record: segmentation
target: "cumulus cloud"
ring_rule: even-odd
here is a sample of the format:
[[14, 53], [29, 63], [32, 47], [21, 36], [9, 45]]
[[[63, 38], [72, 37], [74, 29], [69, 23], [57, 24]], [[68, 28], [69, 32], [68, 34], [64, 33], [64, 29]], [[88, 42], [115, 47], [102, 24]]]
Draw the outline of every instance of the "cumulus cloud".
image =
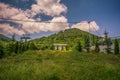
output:
[[[31, 34], [35, 33], [39, 33], [41, 31], [46, 31], [44, 32], [51, 31], [58, 31], [63, 30], [67, 28], [68, 28], [69, 24], [67, 22], [67, 18], [66, 18], [63, 16], [61, 16], [61, 13], [63, 13], [67, 11], [67, 7], [63, 4], [60, 3], [60, 0], [36, 0], [36, 4], [33, 4], [31, 7], [31, 9], [23, 10], [13, 7], [8, 4], [2, 3], [0, 3], [0, 17], [3, 18], [17, 20], [22, 20], [20, 21], [12, 21], [18, 24], [22, 25], [21, 28], [22, 31], [20, 33], [20, 29], [19, 31], [15, 31], [19, 29], [15, 28], [14, 28], [8, 24], [4, 24], [4, 26], [6, 26], [5, 28], [4, 28], [3, 29], [3, 24], [1, 25], [0, 25], [4, 33], [12, 34], [13, 32], [19, 35], [20, 35], [25, 32], [31, 33]], [[52, 18], [54, 19], [47, 21], [52, 23], [46, 23], [42, 22], [40, 18], [38, 19], [37, 20], [41, 22], [36, 22], [35, 23], [36, 19], [33, 18], [33, 17], [38, 14], [42, 14], [40, 13], [50, 16], [54, 17]], [[6, 31], [8, 30], [4, 29], [7, 28], [11, 29], [7, 32]], [[29, 22], [26, 22], [27, 21]], [[61, 23], [62, 22], [64, 23]], [[11, 30], [12, 29], [14, 30]]]
[[[25, 26], [21, 28], [24, 28], [22, 29], [30, 33], [39, 33], [41, 31], [47, 32], [48, 31], [54, 32], [66, 29], [66, 28], [70, 26], [69, 25], [67, 22], [67, 18], [63, 17], [65, 16], [61, 16], [59, 17], [55, 17], [51, 20], [48, 20], [50, 21], [43, 23], [45, 22], [36, 22], [38, 23], [31, 22], [27, 22], [23, 23], [23, 26]], [[50, 23], [49, 24], [49, 22], [50, 22]]]
[[19, 14], [19, 12], [21, 12], [23, 10], [15, 8], [10, 6], [11, 5], [7, 5], [3, 3], [0, 3], [0, 17], [5, 18], [10, 18], [12, 16]]
[[91, 31], [95, 31], [99, 30], [99, 26], [97, 25], [95, 21], [93, 21], [89, 23], [87, 22], [89, 21], [82, 21], [82, 22], [72, 25], [71, 29], [72, 28], [77, 28], [81, 30], [89, 32], [89, 29]]
[[67, 22], [67, 18], [66, 18], [63, 16], [59, 17], [55, 17], [49, 22], [52, 22], [48, 24], [49, 31], [58, 31], [66, 29], [68, 26], [69, 28], [69, 24]]
[[43, 13], [50, 16], [58, 16], [62, 13], [63, 13], [67, 12], [67, 7], [63, 4], [60, 3], [60, 0], [36, 0], [37, 2], [37, 4], [33, 4], [32, 7], [32, 11], [35, 13]]
[[24, 31], [20, 30], [17, 29], [12, 26], [11, 26], [8, 24], [0, 24], [0, 29], [2, 33], [7, 34], [12, 34], [17, 33], [15, 34], [20, 35], [24, 34]]
[[[4, 24], [0, 24], [0, 28], [3, 33], [8, 34], [12, 34], [14, 33], [20, 35], [27, 33], [25, 32], [33, 34], [36, 33], [38, 33], [42, 31], [46, 32], [49, 31], [54, 32], [66, 29], [69, 29], [69, 24], [67, 18], [61, 15], [62, 13], [66, 13], [67, 11], [67, 7], [63, 4], [59, 2], [62, 0], [36, 0], [36, 4], [33, 4], [31, 7], [31, 9], [24, 10], [13, 7], [8, 4], [2, 3], [0, 3], [0, 18], [12, 19], [15, 20], [11, 22], [16, 22], [14, 23], [19, 24], [21, 25], [21, 29], [20, 30], [14, 27], [9, 25], [9, 23]], [[71, 26], [73, 28], [78, 28], [85, 31], [89, 31], [89, 26], [87, 21], [83, 21], [83, 22], [78, 23]], [[52, 19], [47, 21], [48, 22], [44, 22], [40, 21], [42, 20], [41, 18], [35, 19], [33, 17], [38, 14], [44, 14], [52, 17]], [[92, 31], [98, 30], [99, 28], [99, 26], [95, 23], [97, 22], [93, 21], [89, 24], [91, 24], [90, 29]], [[16, 20], [22, 20], [20, 21], [14, 21]], [[40, 22], [36, 22], [36, 20], [38, 21]]]

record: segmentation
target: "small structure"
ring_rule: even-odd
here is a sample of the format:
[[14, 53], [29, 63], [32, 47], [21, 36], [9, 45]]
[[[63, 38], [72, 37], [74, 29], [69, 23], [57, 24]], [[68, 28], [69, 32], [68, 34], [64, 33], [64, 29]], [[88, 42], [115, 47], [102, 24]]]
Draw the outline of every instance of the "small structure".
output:
[[[100, 53], [107, 53], [107, 45], [101, 45], [99, 46], [100, 50]], [[114, 46], [112, 44], [110, 47], [110, 51], [114, 53]]]
[[[106, 51], [107, 47], [106, 45], [100, 45], [99, 48], [100, 48], [100, 52], [107, 53]], [[114, 52], [114, 45], [111, 45], [110, 48], [110, 50], [113, 54]], [[120, 43], [119, 45], [119, 50], [120, 48]]]
[[63, 50], [67, 50], [66, 49], [67, 44], [53, 44], [55, 50], [61, 50], [59, 51]]

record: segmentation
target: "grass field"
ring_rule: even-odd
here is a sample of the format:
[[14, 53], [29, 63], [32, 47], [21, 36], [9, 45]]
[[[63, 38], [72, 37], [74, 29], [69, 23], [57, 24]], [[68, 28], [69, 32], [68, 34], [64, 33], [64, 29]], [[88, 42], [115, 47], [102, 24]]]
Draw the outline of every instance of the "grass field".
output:
[[119, 55], [105, 54], [96, 54], [81, 52], [71, 51], [73, 52], [66, 52], [54, 51], [46, 50], [44, 51], [28, 51], [22, 54], [15, 55], [4, 58], [0, 60], [0, 80], [120, 80], [120, 57]]

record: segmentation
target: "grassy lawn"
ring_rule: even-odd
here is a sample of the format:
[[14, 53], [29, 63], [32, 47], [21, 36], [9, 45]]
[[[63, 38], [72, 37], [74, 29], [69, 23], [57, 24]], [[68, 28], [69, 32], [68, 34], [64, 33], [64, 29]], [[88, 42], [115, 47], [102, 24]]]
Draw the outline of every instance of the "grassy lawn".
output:
[[7, 57], [0, 60], [0, 80], [120, 80], [120, 57], [119, 55], [105, 54], [96, 54], [81, 52], [71, 51], [73, 52], [66, 52], [54, 51], [47, 50], [43, 51], [28, 51], [22, 54], [19, 54], [15, 56], [14, 55], [12, 56]]

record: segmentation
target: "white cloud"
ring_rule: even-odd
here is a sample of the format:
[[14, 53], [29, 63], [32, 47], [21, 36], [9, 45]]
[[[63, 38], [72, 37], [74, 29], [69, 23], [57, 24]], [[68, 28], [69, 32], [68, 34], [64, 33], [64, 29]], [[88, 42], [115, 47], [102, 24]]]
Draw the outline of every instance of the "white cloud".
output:
[[72, 25], [72, 28], [77, 28], [81, 30], [89, 32], [89, 29], [91, 31], [95, 31], [99, 30], [99, 26], [97, 25], [95, 21], [93, 21], [89, 23], [87, 22], [89, 21], [82, 21], [82, 22]]
[[[51, 31], [58, 31], [66, 29], [68, 26], [67, 19], [63, 16], [61, 16], [61, 12], [62, 13], [67, 11], [67, 7], [59, 2], [61, 1], [59, 0], [36, 0], [37, 4], [33, 4], [31, 7], [31, 11], [30, 9], [24, 10], [26, 11], [16, 8], [10, 6], [10, 5], [2, 3], [0, 3], [0, 17], [4, 18], [8, 18], [18, 20], [24, 20], [22, 21], [13, 21], [18, 24], [19, 24], [23, 25], [21, 26], [24, 31], [32, 34], [35, 33], [39, 33], [41, 31], [46, 31], [44, 32]], [[45, 13], [43, 14], [51, 16], [53, 17], [53, 19], [48, 21], [52, 23], [33, 22], [37, 20], [33, 19], [34, 16], [40, 13]], [[14, 28], [7, 24], [4, 24], [4, 26], [8, 27], [10, 29], [14, 29], [12, 30], [11, 31], [10, 33], [7, 29], [4, 29], [4, 32], [10, 34], [14, 33], [13, 32], [19, 35], [20, 35], [20, 30], [18, 31], [16, 31], [17, 30], [19, 29], [15, 28]], [[0, 25], [3, 30], [3, 24], [1, 25]], [[40, 21], [41, 21], [40, 17], [39, 19], [36, 19]], [[26, 22], [26, 21], [30, 21], [31, 22]], [[57, 16], [59, 17], [54, 17]], [[64, 23], [59, 23], [62, 22]], [[21, 32], [23, 33], [22, 30]], [[13, 30], [14, 30], [15, 30], [14, 32]], [[6, 32], [7, 31], [9, 32]]]
[[[69, 26], [67, 18], [66, 18], [60, 14], [63, 13], [67, 12], [67, 7], [59, 2], [62, 0], [36, 0], [37, 4], [33, 4], [31, 7], [31, 9], [23, 10], [13, 7], [10, 6], [10, 5], [2, 3], [0, 3], [0, 17], [5, 18], [15, 19], [18, 20], [23, 20], [21, 21], [13, 21], [16, 23], [22, 25], [20, 30], [14, 27], [9, 25], [10, 24], [0, 24], [0, 29], [1, 29], [3, 33], [8, 34], [12, 34], [14, 33], [20, 35], [24, 34], [25, 32], [32, 33], [30, 34], [38, 33], [42, 31], [46, 32], [49, 31], [54, 32], [66, 29], [69, 29]], [[41, 18], [36, 19], [40, 21], [41, 22], [35, 22], [36, 20], [32, 18], [36, 15], [40, 13], [42, 13], [49, 16], [52, 16], [53, 18], [47, 22], [51, 22], [49, 23], [43, 23]], [[89, 26], [87, 21], [85, 21], [72, 25], [72, 28], [78, 28], [85, 31], [89, 31]], [[95, 23], [97, 22], [93, 21], [89, 24], [91, 24], [90, 29], [92, 31], [98, 30], [99, 28], [99, 26]], [[26, 22], [27, 21], [29, 22]]]
[[58, 16], [62, 13], [67, 12], [67, 7], [63, 4], [60, 3], [60, 0], [36, 0], [37, 2], [37, 4], [33, 4], [32, 7], [32, 11], [35, 13], [43, 13], [50, 16]]
[[[33, 22], [27, 22], [23, 23], [23, 26], [25, 26], [21, 28], [24, 28], [22, 29], [30, 33], [39, 33], [41, 31], [45, 31], [43, 32], [51, 31], [51, 32], [55, 31], [53, 32], [63, 30], [67, 28], [68, 26], [69, 28], [69, 24], [67, 23], [67, 19], [63, 16], [59, 16], [61, 17], [55, 17], [51, 20], [48, 21], [48, 23], [40, 22], [35, 23]], [[50, 23], [49, 24], [49, 22], [50, 22]]]
[[67, 18], [63, 17], [65, 16], [61, 16], [59, 17], [55, 17], [49, 22], [52, 22], [48, 24], [49, 26], [48, 25], [49, 31], [58, 31], [66, 29], [68, 26], [69, 28], [69, 24], [67, 22]]
[[1, 29], [2, 33], [7, 34], [12, 34], [17, 33], [15, 34], [20, 35], [24, 34], [24, 31], [20, 30], [17, 29], [12, 26], [11, 26], [8, 24], [0, 24], [0, 31]]
[[10, 6], [10, 5], [7, 4], [7, 5], [3, 3], [0, 3], [0, 17], [5, 18], [10, 18], [12, 16], [19, 14], [19, 12], [23, 11], [20, 9], [15, 8]]

